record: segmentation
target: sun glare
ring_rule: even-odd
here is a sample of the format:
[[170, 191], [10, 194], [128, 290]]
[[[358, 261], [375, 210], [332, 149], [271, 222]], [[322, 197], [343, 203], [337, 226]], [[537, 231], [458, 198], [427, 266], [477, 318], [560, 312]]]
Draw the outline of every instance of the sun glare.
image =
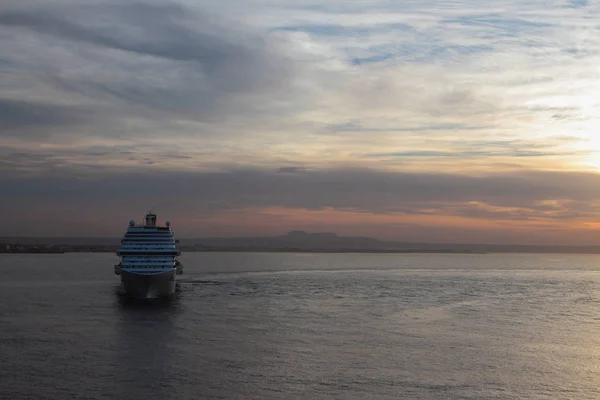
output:
[[574, 139], [568, 147], [573, 150], [576, 157], [576, 164], [582, 166], [600, 171], [600, 119], [593, 118], [585, 121], [581, 121], [574, 132], [565, 136], [572, 136]]

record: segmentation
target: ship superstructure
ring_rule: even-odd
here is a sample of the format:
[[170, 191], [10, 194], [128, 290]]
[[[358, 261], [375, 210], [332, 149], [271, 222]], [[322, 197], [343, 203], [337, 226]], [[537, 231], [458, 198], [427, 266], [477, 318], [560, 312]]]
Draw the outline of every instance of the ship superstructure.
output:
[[183, 267], [177, 258], [181, 253], [177, 246], [178, 242], [175, 238], [169, 222], [167, 221], [164, 226], [157, 226], [156, 214], [146, 213], [143, 225], [136, 225], [134, 220], [130, 221], [129, 225], [117, 254], [120, 258], [120, 263], [115, 265], [114, 273], [120, 275], [123, 288], [126, 294], [137, 297], [146, 298], [169, 296], [175, 292], [175, 276], [183, 273]]

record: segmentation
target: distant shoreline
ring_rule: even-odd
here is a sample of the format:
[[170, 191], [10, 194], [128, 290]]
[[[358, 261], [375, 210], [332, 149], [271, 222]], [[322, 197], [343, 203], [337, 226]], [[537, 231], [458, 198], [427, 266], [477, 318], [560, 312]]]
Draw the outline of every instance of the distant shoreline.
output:
[[[461, 249], [405, 249], [375, 250], [365, 249], [361, 250], [349, 249], [264, 249], [245, 248], [241, 249], [227, 248], [213, 248], [209, 249], [182, 249], [182, 253], [286, 253], [309, 254], [445, 254], [468, 255], [509, 254], [531, 254], [596, 255], [600, 255], [600, 251], [565, 251], [546, 249], [522, 251], [514, 249], [482, 251], [477, 251]], [[96, 248], [92, 249], [50, 250], [32, 250], [8, 251], [0, 249], [0, 254], [53, 254], [62, 255], [72, 253], [116, 253], [116, 249], [103, 249]]]
[[[225, 252], [232, 253], [238, 252], [243, 253], [306, 253], [325, 254], [330, 253], [343, 254], [354, 253], [377, 254], [415, 253], [448, 254], [486, 254], [489, 252], [478, 252], [466, 250], [434, 250], [418, 249], [396, 250], [378, 250], [364, 249], [360, 250], [350, 249], [301, 249], [295, 248], [285, 249], [279, 249], [275, 248], [271, 249], [237, 248], [213, 248], [209, 249], [182, 249], [182, 252], [187, 253]], [[0, 254], [55, 254], [78, 253], [108, 253], [116, 252], [116, 249], [81, 249], [59, 250], [26, 250], [4, 251], [0, 250]]]
[[[509, 254], [600, 254], [600, 245], [554, 245], [444, 243], [412, 242], [401, 242], [375, 239], [367, 237], [340, 236], [335, 233], [327, 232], [312, 233], [301, 231], [292, 231], [287, 234], [277, 236], [192, 238], [180, 239], [178, 246], [183, 253], [200, 252], [286, 253], [343, 254], [353, 253], [358, 254]], [[121, 239], [115, 238], [74, 237], [0, 237], [0, 254], [60, 254], [78, 252], [116, 252], [120, 246]]]

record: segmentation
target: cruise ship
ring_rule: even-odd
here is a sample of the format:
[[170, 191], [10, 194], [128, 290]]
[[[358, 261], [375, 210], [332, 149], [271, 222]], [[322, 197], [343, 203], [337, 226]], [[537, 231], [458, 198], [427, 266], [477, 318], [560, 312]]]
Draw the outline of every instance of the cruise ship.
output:
[[143, 225], [137, 225], [132, 219], [116, 255], [120, 257], [120, 262], [114, 266], [115, 275], [120, 275], [123, 291], [128, 295], [138, 298], [170, 297], [175, 291], [175, 276], [183, 273], [183, 267], [177, 258], [180, 254], [180, 250], [176, 246], [179, 242], [175, 238], [168, 221], [162, 226], [157, 226], [157, 216], [153, 213], [146, 213]]

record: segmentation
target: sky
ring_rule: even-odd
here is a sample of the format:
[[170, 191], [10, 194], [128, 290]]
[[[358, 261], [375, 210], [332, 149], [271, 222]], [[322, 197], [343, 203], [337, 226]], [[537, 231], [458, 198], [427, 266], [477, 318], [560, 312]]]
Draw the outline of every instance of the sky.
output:
[[179, 237], [276, 235], [299, 229], [404, 241], [547, 244], [600, 244], [600, 1], [500, 0], [484, 2], [473, 0], [338, 1], [290, 0], [150, 1], [10, 0], [0, 3], [0, 216], [3, 236], [120, 236], [131, 218], [140, 221], [149, 209], [157, 213], [160, 222], [168, 219]]

